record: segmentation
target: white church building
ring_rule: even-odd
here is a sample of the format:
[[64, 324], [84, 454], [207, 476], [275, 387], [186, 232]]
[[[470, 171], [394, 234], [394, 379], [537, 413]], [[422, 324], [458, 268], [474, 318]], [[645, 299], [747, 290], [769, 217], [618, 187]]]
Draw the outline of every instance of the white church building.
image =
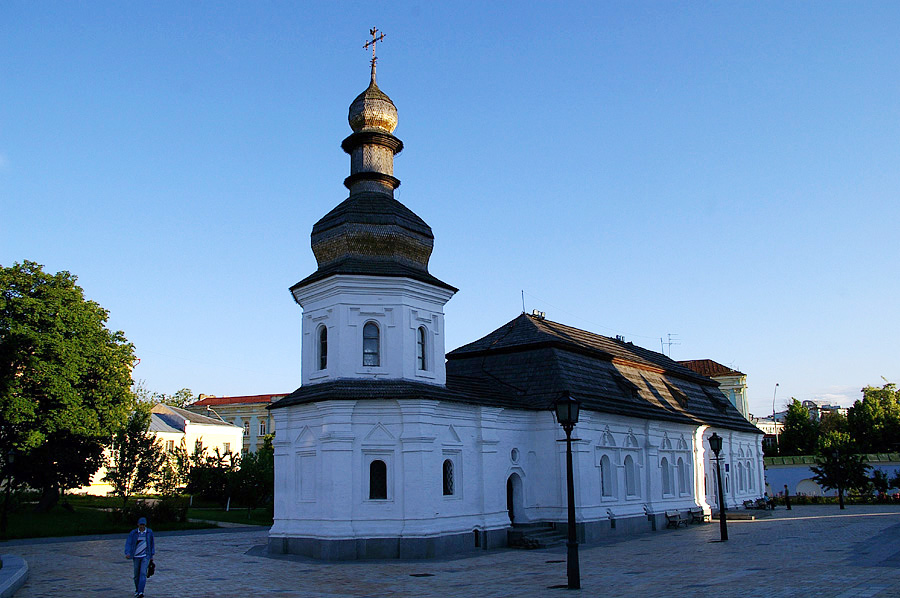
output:
[[370, 86], [349, 106], [351, 133], [341, 145], [351, 158], [351, 172], [344, 182], [350, 196], [314, 225], [310, 241], [319, 269], [290, 288], [302, 311], [301, 387], [269, 406], [275, 423], [275, 520], [269, 534], [269, 552], [298, 554], [324, 559], [423, 558], [505, 546], [511, 524], [538, 522], [566, 526], [565, 434], [550, 409], [565, 392], [580, 402], [582, 414], [573, 434], [576, 515], [579, 540], [587, 542], [609, 535], [664, 528], [666, 512], [716, 508], [715, 473], [707, 440], [714, 431], [722, 438], [726, 504], [731, 507], [762, 495], [764, 484], [760, 431], [737, 411], [714, 382], [659, 353], [551, 321], [540, 315], [520, 315], [483, 338], [445, 354], [444, 306], [457, 290], [427, 272], [434, 239], [430, 226], [392, 196], [401, 182], [393, 176], [393, 160], [404, 144], [392, 134], [398, 122], [395, 104], [377, 87], [373, 60]]

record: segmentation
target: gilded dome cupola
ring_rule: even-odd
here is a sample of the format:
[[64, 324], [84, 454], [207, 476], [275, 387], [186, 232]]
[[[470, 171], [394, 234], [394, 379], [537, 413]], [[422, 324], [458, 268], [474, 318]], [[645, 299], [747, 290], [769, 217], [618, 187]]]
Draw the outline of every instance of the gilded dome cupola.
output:
[[450, 289], [457, 290], [429, 274], [427, 268], [432, 251], [434, 238], [430, 227], [417, 215], [392, 196], [401, 181], [393, 176], [393, 159], [403, 148], [403, 142], [392, 134], [398, 123], [397, 109], [387, 94], [380, 90], [376, 82], [375, 58], [373, 53], [369, 85], [349, 106], [348, 121], [353, 132], [342, 142], [341, 147], [350, 157], [350, 174], [343, 182], [349, 190], [349, 197], [314, 225], [311, 237], [311, 247], [318, 263], [318, 271], [291, 288], [297, 288], [334, 274], [348, 274], [407, 277]]

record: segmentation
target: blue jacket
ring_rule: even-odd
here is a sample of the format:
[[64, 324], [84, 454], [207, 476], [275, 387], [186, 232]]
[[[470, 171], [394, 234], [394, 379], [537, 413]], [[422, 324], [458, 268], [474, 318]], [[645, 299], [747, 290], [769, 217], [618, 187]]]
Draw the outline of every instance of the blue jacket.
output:
[[[133, 557], [138, 539], [138, 529], [136, 528], [130, 532], [128, 537], [126, 540], [124, 551], [126, 556]], [[155, 553], [155, 546], [153, 533], [151, 529], [146, 528], [147, 554], [151, 559]]]

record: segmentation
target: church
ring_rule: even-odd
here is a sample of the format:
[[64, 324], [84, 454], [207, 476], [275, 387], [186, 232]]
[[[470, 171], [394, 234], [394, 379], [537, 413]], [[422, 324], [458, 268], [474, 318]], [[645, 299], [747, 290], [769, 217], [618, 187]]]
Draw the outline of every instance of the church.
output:
[[554, 402], [566, 395], [578, 401], [582, 411], [572, 438], [578, 541], [592, 542], [610, 534], [633, 533], [665, 527], [665, 512], [717, 508], [715, 470], [708, 440], [714, 431], [723, 438], [723, 488], [728, 508], [761, 496], [764, 485], [761, 432], [738, 412], [714, 381], [662, 355], [633, 344], [550, 321], [540, 313], [519, 315], [484, 337], [445, 354], [444, 306], [458, 290], [428, 272], [434, 238], [430, 226], [393, 196], [401, 181], [394, 177], [393, 161], [404, 145], [393, 133], [399, 121], [396, 106], [377, 85], [374, 52], [369, 86], [349, 105], [350, 134], [341, 145], [350, 158], [349, 196], [312, 227], [311, 246], [319, 268], [289, 289], [302, 310], [301, 387], [269, 406], [276, 427], [274, 524], [269, 533], [269, 551], [333, 560], [376, 558], [428, 558], [505, 546], [512, 524], [541, 523], [566, 529], [566, 438], [552, 411]]

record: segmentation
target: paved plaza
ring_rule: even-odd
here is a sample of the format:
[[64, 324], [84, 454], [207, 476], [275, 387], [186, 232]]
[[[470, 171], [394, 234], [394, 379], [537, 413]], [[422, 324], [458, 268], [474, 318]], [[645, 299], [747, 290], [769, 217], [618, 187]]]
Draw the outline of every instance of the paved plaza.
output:
[[[157, 533], [157, 574], [148, 581], [147, 598], [215, 597], [281, 597], [406, 596], [417, 597], [582, 596], [646, 598], [668, 596], [700, 596], [758, 598], [797, 596], [836, 597], [900, 597], [900, 506], [851, 506], [842, 512], [835, 506], [801, 506], [789, 511], [778, 509], [771, 518], [728, 522], [730, 541], [719, 543], [719, 526], [714, 523], [645, 534], [581, 548], [582, 591], [550, 588], [566, 582], [565, 547], [536, 550], [499, 550], [464, 558], [437, 560], [324, 563], [298, 557], [269, 557], [265, 555], [266, 529], [259, 528], [204, 533]], [[30, 579], [15, 596], [19, 598], [72, 596], [131, 597], [131, 563], [122, 556], [124, 535], [82, 540], [8, 542], [0, 550], [24, 557], [30, 566]]]

